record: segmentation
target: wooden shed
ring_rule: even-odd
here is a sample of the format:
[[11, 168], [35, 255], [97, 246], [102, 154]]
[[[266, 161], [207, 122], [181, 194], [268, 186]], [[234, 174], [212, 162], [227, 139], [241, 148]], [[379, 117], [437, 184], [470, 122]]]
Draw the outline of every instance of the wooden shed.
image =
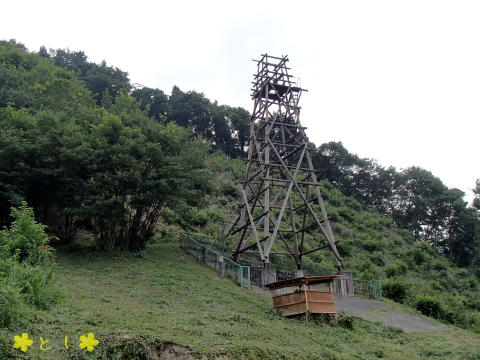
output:
[[342, 275], [319, 275], [317, 276], [309, 276], [288, 280], [280, 281], [266, 285], [270, 290], [272, 294], [273, 307], [279, 311], [285, 317], [310, 313], [317, 314], [328, 314], [336, 318], [336, 309], [334, 299], [334, 290], [333, 281]]

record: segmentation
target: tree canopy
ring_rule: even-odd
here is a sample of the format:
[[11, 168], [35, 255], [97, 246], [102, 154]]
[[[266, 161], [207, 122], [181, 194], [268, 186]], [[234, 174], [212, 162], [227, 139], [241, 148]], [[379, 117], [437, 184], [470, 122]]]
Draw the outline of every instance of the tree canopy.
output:
[[[185, 218], [190, 208], [200, 207], [213, 182], [213, 177], [203, 165], [210, 151], [220, 150], [232, 157], [244, 157], [249, 135], [249, 112], [242, 108], [222, 105], [210, 100], [202, 92], [184, 91], [175, 86], [169, 95], [159, 89], [145, 87], [133, 89], [127, 73], [115, 67], [90, 62], [84, 52], [41, 48], [39, 52], [28, 52], [24, 46], [14, 41], [1, 41], [0, 50], [0, 222], [7, 225], [9, 209], [25, 200], [34, 208], [40, 219], [64, 242], [70, 242], [82, 228], [96, 233], [98, 245], [106, 249], [118, 246], [129, 249], [141, 248], [152, 233], [163, 213], [172, 211]], [[476, 182], [474, 203], [469, 207], [460, 190], [449, 188], [430, 172], [416, 166], [399, 171], [392, 167], [383, 167], [373, 160], [359, 157], [351, 153], [339, 141], [313, 146], [313, 161], [320, 179], [328, 180], [346, 195], [354, 198], [367, 208], [374, 207], [383, 215], [392, 217], [396, 225], [411, 232], [415, 239], [429, 244], [463, 266], [478, 262], [480, 237], [480, 180]]]
[[56, 66], [54, 59], [26, 52], [15, 44], [1, 42], [0, 47], [0, 63], [10, 78], [17, 76], [25, 86], [15, 93], [5, 86], [1, 97], [0, 120], [0, 217], [3, 224], [7, 224], [10, 205], [19, 205], [24, 199], [36, 209], [37, 216], [64, 242], [70, 242], [80, 229], [88, 229], [96, 233], [97, 245], [107, 250], [116, 246], [131, 250], [142, 248], [153, 233], [159, 218], [166, 209], [180, 209], [183, 203], [193, 206], [201, 205], [203, 195], [208, 189], [208, 177], [203, 163], [209, 151], [210, 144], [187, 129], [170, 122], [166, 124], [150, 119], [134, 96], [122, 91], [113, 94], [114, 101], [107, 108], [97, 104], [95, 95], [75, 73], [85, 62], [85, 57], [78, 53], [71, 57], [67, 57], [70, 71]]
[[[442, 181], [427, 170], [417, 167], [412, 167], [399, 171], [392, 167], [384, 168], [371, 159], [363, 159], [351, 153], [339, 142], [330, 142], [317, 147], [313, 156], [314, 164], [319, 171], [319, 177], [330, 181], [347, 195], [355, 198], [365, 206], [371, 206], [377, 208], [382, 214], [392, 217], [396, 225], [402, 228], [410, 230], [417, 240], [426, 242], [453, 259], [461, 266], [466, 266], [473, 261], [480, 246], [480, 237], [478, 233], [479, 222], [474, 211], [463, 199], [464, 193], [457, 189], [450, 189], [444, 185]], [[477, 194], [473, 206], [479, 206], [479, 187], [477, 182]]]

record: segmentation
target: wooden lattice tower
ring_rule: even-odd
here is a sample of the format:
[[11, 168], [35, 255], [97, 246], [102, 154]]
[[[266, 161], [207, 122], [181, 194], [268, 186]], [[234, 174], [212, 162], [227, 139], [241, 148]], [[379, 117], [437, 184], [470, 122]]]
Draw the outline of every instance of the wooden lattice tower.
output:
[[[299, 121], [299, 101], [303, 90], [297, 84], [289, 73], [286, 65], [288, 57], [275, 57], [264, 54], [257, 62], [257, 73], [254, 77], [252, 92], [254, 106], [251, 118], [246, 174], [241, 187], [240, 213], [226, 237], [236, 237], [236, 245], [232, 256], [239, 261], [242, 254], [257, 254], [267, 269], [272, 254], [289, 255], [293, 258], [298, 270], [302, 269], [302, 257], [324, 248], [329, 248], [335, 257], [337, 268], [342, 269], [341, 257], [337, 250], [333, 234], [327, 216], [312, 162], [307, 136]], [[319, 232], [322, 240], [313, 247], [307, 249], [304, 242], [306, 233]]]

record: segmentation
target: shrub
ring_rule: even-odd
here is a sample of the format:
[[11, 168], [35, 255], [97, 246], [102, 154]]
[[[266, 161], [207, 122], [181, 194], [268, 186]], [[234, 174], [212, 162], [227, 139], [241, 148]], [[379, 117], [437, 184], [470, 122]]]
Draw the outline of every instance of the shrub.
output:
[[444, 286], [438, 281], [436, 280], [434, 280], [431, 282], [431, 286], [433, 290], [441, 291], [444, 290]]
[[346, 315], [340, 315], [338, 319], [338, 325], [344, 328], [349, 330], [353, 330], [354, 328], [354, 321], [353, 317]]
[[382, 294], [386, 297], [400, 303], [404, 303], [410, 295], [410, 290], [411, 286], [408, 282], [397, 279], [389, 279], [382, 281], [381, 286]]
[[10, 327], [13, 324], [18, 322], [22, 316], [23, 310], [23, 302], [19, 290], [9, 284], [4, 280], [0, 282], [0, 328]]
[[29, 306], [44, 309], [56, 300], [57, 296], [51, 285], [53, 254], [52, 250], [48, 245], [49, 238], [45, 231], [45, 226], [35, 221], [32, 209], [28, 207], [25, 202], [18, 208], [12, 208], [11, 213], [13, 220], [11, 226], [7, 229], [0, 231], [0, 327], [10, 326], [19, 320]]
[[378, 279], [379, 277], [379, 272], [376, 267], [371, 267], [359, 273], [359, 277], [365, 279]]
[[418, 296], [415, 301], [415, 308], [419, 311], [424, 315], [432, 317], [439, 319], [443, 318], [444, 314], [444, 310], [439, 300], [431, 296]]
[[354, 211], [350, 208], [344, 207], [340, 207], [338, 210], [338, 215], [346, 221], [349, 222], [353, 221], [353, 220], [355, 216], [355, 211]]
[[372, 239], [368, 239], [368, 240], [363, 241], [362, 246], [365, 250], [372, 252], [376, 251], [381, 250], [382, 246], [382, 245], [381, 241]]
[[358, 263], [354, 264], [353, 265], [353, 269], [355, 273], [359, 278], [368, 279], [377, 279], [379, 278], [380, 268], [372, 262], [370, 258], [368, 257], [363, 257], [359, 259]]
[[48, 246], [49, 238], [45, 231], [45, 225], [37, 223], [34, 218], [33, 209], [28, 207], [24, 201], [19, 208], [12, 208], [11, 215], [14, 219], [9, 229], [0, 231], [0, 243], [4, 245], [4, 249], [12, 256], [16, 258], [20, 262], [24, 262], [33, 265], [48, 264], [52, 258], [52, 249]]
[[443, 271], [447, 270], [447, 266], [444, 261], [438, 260], [437, 260], [432, 263], [432, 268], [437, 271]]
[[174, 242], [179, 242], [179, 241], [181, 234], [181, 230], [178, 226], [174, 225], [162, 225], [158, 233], [156, 240], [158, 240], [165, 243]]
[[218, 197], [218, 202], [221, 206], [225, 206], [230, 203], [231, 199], [230, 201], [227, 197], [223, 196], [219, 196], [221, 197]]
[[385, 350], [379, 349], [378, 349], [373, 352], [376, 357], [379, 358], [384, 358], [386, 355], [384, 351]]
[[221, 184], [221, 192], [224, 196], [228, 196], [234, 198], [236, 198], [240, 195], [239, 190], [237, 186], [231, 182], [225, 182]]
[[480, 297], [476, 298], [467, 298], [465, 301], [465, 306], [472, 310], [475, 310], [479, 312], [479, 316], [480, 314]]
[[402, 261], [397, 261], [397, 262], [386, 265], [385, 270], [386, 275], [390, 278], [398, 276], [405, 273], [407, 270], [407, 265]]
[[458, 282], [461, 289], [475, 291], [479, 288], [479, 282], [472, 276], [462, 277]]
[[457, 295], [450, 294], [442, 297], [441, 298], [443, 305], [443, 319], [448, 322], [454, 324], [464, 327], [468, 327], [470, 315], [466, 308], [464, 300], [465, 298]]
[[471, 329], [475, 332], [479, 334], [480, 334], [480, 313], [478, 312], [476, 312], [472, 314], [472, 322]]
[[399, 275], [398, 270], [398, 266], [397, 268], [396, 264], [391, 263], [386, 265], [385, 270], [386, 276], [389, 278], [395, 277], [395, 276]]
[[207, 217], [210, 222], [219, 223], [224, 223], [226, 219], [224, 214], [223, 211], [218, 210], [214, 209], [207, 209], [206, 212]]
[[353, 251], [354, 250], [352, 245], [351, 244], [344, 241], [340, 241], [337, 245], [337, 249], [341, 255], [343, 257], [347, 257], [351, 255]]
[[375, 265], [379, 266], [383, 266], [385, 263], [385, 261], [382, 253], [378, 251], [373, 252], [375, 253], [369, 254], [370, 261], [371, 260]]
[[432, 249], [429, 244], [417, 242], [412, 246], [410, 248], [406, 253], [407, 260], [413, 265], [425, 265], [429, 268], [431, 267], [429, 263], [431, 260]]
[[51, 286], [52, 269], [44, 269], [40, 267], [35, 267], [24, 264], [18, 264], [13, 266], [9, 280], [11, 284], [17, 288], [26, 303], [34, 306], [39, 309], [46, 309], [53, 303], [54, 303], [57, 297], [56, 291]]

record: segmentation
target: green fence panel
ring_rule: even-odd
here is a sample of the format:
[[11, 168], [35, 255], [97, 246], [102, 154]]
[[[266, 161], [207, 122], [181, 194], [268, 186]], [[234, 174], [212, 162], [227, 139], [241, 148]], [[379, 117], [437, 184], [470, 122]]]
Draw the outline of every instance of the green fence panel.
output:
[[244, 266], [235, 262], [221, 254], [213, 250], [198, 242], [187, 234], [182, 234], [180, 241], [180, 246], [183, 250], [196, 258], [201, 262], [219, 272], [220, 270], [220, 265], [219, 258], [223, 257], [225, 265], [225, 275], [232, 279], [242, 287], [251, 288], [250, 270], [250, 266]]
[[381, 299], [381, 294], [380, 281], [375, 279], [368, 280], [364, 279], [354, 278], [353, 281], [354, 287], [354, 291], [355, 295], [361, 295], [376, 299]]
[[381, 299], [381, 291], [380, 280], [377, 280], [374, 279], [370, 280], [370, 296], [375, 299]]

